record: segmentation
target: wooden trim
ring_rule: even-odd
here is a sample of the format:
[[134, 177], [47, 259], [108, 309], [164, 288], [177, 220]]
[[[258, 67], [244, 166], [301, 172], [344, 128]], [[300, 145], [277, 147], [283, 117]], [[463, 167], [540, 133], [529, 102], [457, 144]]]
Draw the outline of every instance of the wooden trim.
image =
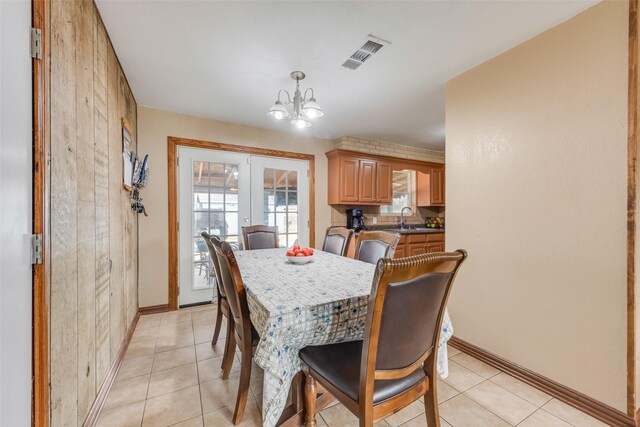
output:
[[200, 148], [243, 153], [248, 154], [296, 159], [309, 161], [315, 159], [315, 155], [293, 152], [269, 149], [238, 145], [207, 141], [176, 137], [170, 137], [167, 138], [176, 146], [186, 146], [194, 148]]
[[628, 108], [627, 181], [627, 413], [631, 416], [635, 415], [636, 401], [635, 391], [636, 385], [636, 345], [635, 284], [636, 217], [637, 175], [638, 111], [638, 22], [638, 0], [629, 0], [628, 75]]
[[309, 230], [310, 246], [315, 246], [315, 155], [293, 152], [222, 143], [169, 136], [168, 141], [168, 211], [169, 215], [168, 234], [169, 240], [168, 262], [169, 266], [168, 301], [169, 310], [178, 310], [178, 221], [177, 178], [177, 150], [178, 146], [226, 151], [265, 156], [277, 157], [309, 161]]
[[168, 252], [168, 306], [169, 310], [178, 310], [178, 295], [179, 291], [178, 284], [178, 209], [177, 178], [177, 141], [169, 136], [168, 141], [168, 150], [167, 154], [168, 164], [168, 238], [169, 245]]
[[169, 311], [169, 305], [167, 304], [161, 304], [159, 305], [150, 306], [144, 307], [140, 307], [138, 310], [138, 314], [142, 316], [143, 315], [153, 314], [166, 312]]
[[310, 247], [315, 247], [315, 156], [311, 154], [310, 158], [306, 159], [309, 163], [309, 244]]
[[137, 312], [129, 327], [121, 345], [102, 383], [99, 388], [96, 396], [84, 422], [82, 427], [94, 427], [97, 423], [103, 406], [106, 401], [109, 392], [115, 380], [123, 361], [141, 313]]
[[46, 159], [50, 150], [49, 125], [49, 71], [50, 67], [49, 50], [49, 3], [45, 0], [32, 0], [32, 26], [41, 30], [42, 59], [32, 59], [32, 100], [33, 122], [33, 233], [43, 235], [42, 263], [33, 266], [32, 321], [32, 373], [33, 377], [32, 390], [32, 419], [34, 427], [47, 427], [49, 423], [49, 314], [48, 302], [49, 282], [48, 260], [49, 254], [49, 169]]
[[636, 426], [633, 417], [581, 393], [501, 357], [454, 336], [447, 342], [452, 346], [534, 387], [594, 417], [611, 426]]

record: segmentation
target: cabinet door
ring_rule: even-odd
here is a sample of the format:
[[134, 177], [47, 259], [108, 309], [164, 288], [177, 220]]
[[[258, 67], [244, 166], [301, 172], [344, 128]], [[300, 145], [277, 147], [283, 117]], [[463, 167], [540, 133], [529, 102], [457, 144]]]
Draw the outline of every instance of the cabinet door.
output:
[[445, 202], [445, 187], [444, 189], [445, 182], [444, 167], [432, 167], [431, 170], [430, 184], [431, 190], [431, 206], [444, 206]]
[[426, 252], [425, 249], [425, 244], [423, 243], [419, 243], [417, 244], [411, 244], [408, 246], [409, 250], [408, 256], [413, 256], [423, 254]]
[[339, 184], [340, 202], [358, 202], [358, 189], [359, 167], [359, 160], [354, 158], [342, 157], [340, 160], [340, 179]]
[[417, 206], [430, 206], [431, 202], [431, 187], [430, 174], [418, 171], [416, 173], [416, 202]]
[[376, 171], [376, 166], [377, 162], [373, 160], [360, 160], [359, 165], [359, 186], [358, 201], [365, 203], [376, 203], [376, 186], [377, 182]]
[[427, 247], [426, 248], [427, 252], [431, 253], [432, 252], [444, 252], [444, 242], [435, 242], [433, 243], [427, 243]]
[[390, 204], [392, 201], [392, 193], [393, 169], [391, 164], [384, 162], [377, 162], [377, 166], [376, 170], [377, 174], [377, 194], [376, 201], [382, 204]]
[[406, 245], [402, 244], [398, 244], [398, 245], [396, 248], [394, 255], [394, 259], [407, 257], [406, 256]]

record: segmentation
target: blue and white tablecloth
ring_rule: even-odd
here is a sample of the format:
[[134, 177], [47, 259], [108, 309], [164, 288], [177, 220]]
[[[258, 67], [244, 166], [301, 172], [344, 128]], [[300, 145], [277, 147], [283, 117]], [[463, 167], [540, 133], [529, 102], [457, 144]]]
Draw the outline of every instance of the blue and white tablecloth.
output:
[[[234, 252], [246, 287], [251, 320], [261, 337], [254, 356], [255, 362], [264, 369], [263, 400], [263, 426], [274, 427], [284, 409], [292, 379], [301, 369], [298, 351], [306, 346], [327, 344], [362, 339], [366, 323], [368, 304], [375, 269], [374, 265], [316, 250], [312, 263], [301, 265], [290, 264], [285, 260], [285, 248]], [[438, 372], [443, 379], [448, 374], [447, 351], [446, 343], [453, 333], [451, 322], [447, 311], [444, 319], [438, 356]]]

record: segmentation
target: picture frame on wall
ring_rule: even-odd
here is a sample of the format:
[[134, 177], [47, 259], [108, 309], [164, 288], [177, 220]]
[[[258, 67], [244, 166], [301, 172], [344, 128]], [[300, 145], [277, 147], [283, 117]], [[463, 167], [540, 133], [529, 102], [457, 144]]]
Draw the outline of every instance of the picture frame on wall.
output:
[[136, 157], [135, 152], [132, 151], [132, 137], [133, 133], [132, 128], [128, 121], [124, 117], [122, 120], [122, 137], [123, 175], [123, 188], [126, 190], [131, 192], [133, 190], [132, 181], [134, 168], [134, 164]]

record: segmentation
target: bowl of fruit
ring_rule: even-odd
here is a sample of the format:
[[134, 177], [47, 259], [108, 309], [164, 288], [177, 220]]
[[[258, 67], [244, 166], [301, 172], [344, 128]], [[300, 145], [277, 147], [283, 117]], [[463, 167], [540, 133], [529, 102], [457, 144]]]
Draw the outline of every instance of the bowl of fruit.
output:
[[287, 251], [286, 254], [287, 259], [290, 263], [297, 264], [305, 264], [311, 262], [313, 259], [314, 250], [312, 248], [302, 247], [296, 243], [292, 248]]

